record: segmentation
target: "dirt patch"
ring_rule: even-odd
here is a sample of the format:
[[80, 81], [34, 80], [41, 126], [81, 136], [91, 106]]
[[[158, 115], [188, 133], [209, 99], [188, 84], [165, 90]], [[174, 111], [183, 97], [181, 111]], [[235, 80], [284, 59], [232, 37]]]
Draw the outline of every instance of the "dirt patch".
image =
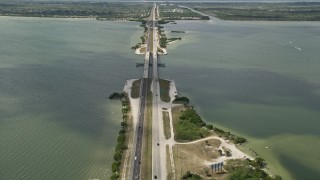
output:
[[186, 144], [178, 144], [173, 146], [173, 151], [175, 167], [176, 177], [177, 179], [181, 179], [182, 176], [188, 171], [198, 174], [204, 178], [206, 178], [208, 173], [209, 175], [211, 170], [210, 167], [205, 163], [208, 162], [214, 162], [219, 156], [220, 158], [220, 154], [218, 151], [218, 147], [219, 147], [221, 143], [220, 141], [215, 139], [211, 139], [212, 140], [207, 140], [196, 142], [198, 143]]

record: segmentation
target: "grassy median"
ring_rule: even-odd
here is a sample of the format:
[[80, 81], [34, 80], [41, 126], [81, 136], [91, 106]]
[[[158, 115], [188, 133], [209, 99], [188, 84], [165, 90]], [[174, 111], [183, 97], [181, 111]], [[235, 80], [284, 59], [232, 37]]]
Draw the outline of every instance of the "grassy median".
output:
[[170, 91], [170, 81], [162, 79], [159, 79], [160, 89], [160, 99], [165, 102], [170, 102], [171, 100], [169, 93]]
[[173, 169], [170, 158], [169, 145], [166, 145], [166, 159], [167, 175], [167, 179], [169, 180], [174, 179], [174, 174]]
[[140, 89], [141, 79], [137, 80], [135, 80], [132, 84], [131, 93], [131, 97], [134, 98], [139, 98], [140, 93]]
[[171, 138], [170, 123], [169, 113], [166, 111], [162, 111], [163, 119], [163, 126], [165, 138], [167, 139]]
[[151, 80], [148, 80], [147, 89], [148, 87], [147, 94], [147, 99], [145, 113], [146, 111], [145, 117], [144, 128], [143, 139], [143, 143], [141, 171], [141, 179], [152, 179], [152, 93], [150, 89], [151, 85]]

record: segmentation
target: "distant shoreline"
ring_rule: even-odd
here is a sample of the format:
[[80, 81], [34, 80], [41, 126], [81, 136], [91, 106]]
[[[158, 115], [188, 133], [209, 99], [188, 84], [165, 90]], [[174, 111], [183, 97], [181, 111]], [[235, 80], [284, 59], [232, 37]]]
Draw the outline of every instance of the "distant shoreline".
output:
[[[305, 2], [307, 1], [282, 2], [266, 1], [268, 2], [246, 1], [239, 2], [223, 1], [201, 1], [201, 3], [197, 1], [180, 1], [164, 2], [159, 6], [166, 11], [161, 15], [163, 20], [207, 20], [211, 19], [216, 20], [245, 21], [320, 21], [320, 2]], [[38, 2], [28, 1], [26, 2], [0, 2], [0, 16], [28, 17], [51, 18], [86, 18], [107, 21], [136, 21], [143, 20], [149, 16], [149, 9], [152, 3], [141, 1], [115, 2]]]

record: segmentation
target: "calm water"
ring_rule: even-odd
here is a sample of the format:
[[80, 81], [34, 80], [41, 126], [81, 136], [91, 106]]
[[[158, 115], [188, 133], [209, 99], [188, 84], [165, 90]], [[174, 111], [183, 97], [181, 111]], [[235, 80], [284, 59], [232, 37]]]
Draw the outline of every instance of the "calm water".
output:
[[178, 34], [170, 33], [170, 36], [182, 36], [183, 40], [169, 46], [169, 54], [161, 59], [168, 66], [160, 72], [164, 77], [175, 79], [178, 91], [185, 95], [189, 96], [201, 114], [207, 121], [248, 138], [250, 142], [245, 149], [253, 148], [270, 163], [272, 172], [280, 174], [286, 179], [320, 179], [320, 156], [319, 152], [320, 146], [320, 87], [320, 23], [310, 22], [227, 22], [223, 21], [217, 22], [188, 22], [182, 21], [175, 25], [166, 25], [167, 30], [186, 30], [187, 34]]
[[141, 30], [136, 23], [112, 22], [100, 22], [93, 20], [22, 18], [16, 18], [0, 17], [0, 42], [0, 179], [16, 180], [27, 179], [77, 179], [108, 179], [111, 173], [110, 169], [113, 157], [113, 153], [120, 124], [120, 102], [110, 102], [107, 97], [113, 92], [122, 90], [125, 80], [129, 77], [139, 78], [142, 73], [140, 69], [131, 68], [142, 58], [133, 55], [130, 48], [138, 41]]

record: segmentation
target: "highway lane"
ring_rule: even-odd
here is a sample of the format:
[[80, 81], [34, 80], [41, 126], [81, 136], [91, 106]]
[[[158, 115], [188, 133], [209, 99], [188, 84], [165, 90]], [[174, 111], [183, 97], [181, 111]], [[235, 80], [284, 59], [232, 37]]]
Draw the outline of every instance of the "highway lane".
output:
[[153, 94], [152, 109], [152, 171], [152, 179], [166, 179], [166, 166], [165, 168], [166, 150], [164, 144], [164, 134], [162, 128], [158, 128], [163, 126], [160, 104], [160, 91], [158, 79], [158, 59], [157, 48], [159, 45], [158, 36], [156, 24], [156, 5], [154, 4], [150, 14], [149, 22], [147, 24], [148, 29], [147, 44], [147, 51], [145, 57], [144, 69], [143, 78], [141, 81], [140, 90], [140, 102], [139, 107], [138, 122], [136, 126], [135, 136], [134, 143], [134, 154], [132, 166], [132, 175], [130, 179], [140, 179], [141, 170], [140, 168], [142, 153], [142, 141], [144, 129], [143, 128], [145, 117], [146, 111], [145, 113], [146, 106], [148, 86], [148, 80], [152, 78], [152, 90]]
[[[132, 167], [131, 178], [129, 179], [140, 179], [141, 169], [141, 162], [143, 143], [143, 136], [144, 128], [143, 130], [145, 118], [146, 111], [145, 113], [147, 99], [148, 83], [148, 79], [152, 77], [152, 72], [153, 72], [150, 68], [150, 63], [152, 62], [153, 58], [150, 52], [153, 43], [151, 39], [151, 36], [153, 36], [153, 32], [152, 27], [149, 27], [148, 28], [147, 45], [145, 58], [143, 78], [141, 81], [140, 86], [140, 101], [139, 105], [138, 122], [135, 128], [135, 132], [134, 143], [133, 141], [134, 146], [133, 148], [134, 154], [131, 167]], [[153, 19], [154, 13], [154, 6], [150, 14], [149, 22]], [[149, 23], [150, 24], [152, 25], [152, 23]]]
[[132, 179], [139, 179], [140, 177], [140, 168], [142, 152], [142, 146], [143, 128], [145, 116], [146, 97], [147, 95], [147, 83], [148, 79], [144, 78], [141, 80], [140, 103], [140, 110], [138, 116], [138, 121], [136, 129], [136, 143], [135, 147], [136, 149], [134, 154], [133, 167], [133, 172]]
[[[153, 11], [152, 27], [153, 31], [152, 34], [153, 38], [152, 39], [153, 48], [152, 58], [153, 56], [152, 63], [153, 67], [152, 87], [153, 96], [152, 111], [153, 112], [152, 117], [153, 124], [152, 129], [152, 179], [166, 179], [166, 169], [165, 165], [166, 161], [166, 149], [164, 143], [164, 133], [162, 127], [163, 127], [162, 116], [161, 114], [162, 112], [160, 105], [160, 89], [158, 77], [158, 58], [157, 49], [159, 45], [158, 42], [158, 27], [156, 27], [156, 18], [155, 11]], [[156, 5], [154, 5], [154, 9], [156, 9]]]

